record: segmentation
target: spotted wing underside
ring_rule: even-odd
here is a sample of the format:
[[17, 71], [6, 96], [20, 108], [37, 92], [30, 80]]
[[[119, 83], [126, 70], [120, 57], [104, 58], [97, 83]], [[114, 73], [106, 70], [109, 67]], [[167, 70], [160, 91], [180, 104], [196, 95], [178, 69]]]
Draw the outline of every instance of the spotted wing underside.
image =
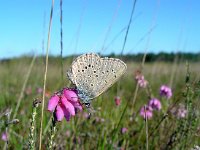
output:
[[92, 99], [98, 96], [104, 92], [110, 87], [125, 73], [126, 69], [127, 68], [125, 63], [119, 59], [111, 58], [100, 58], [97, 54], [91, 53], [89, 54], [85, 54], [78, 57], [73, 61], [72, 66], [68, 72], [68, 76], [71, 81], [75, 84], [77, 89], [80, 91], [90, 99]]

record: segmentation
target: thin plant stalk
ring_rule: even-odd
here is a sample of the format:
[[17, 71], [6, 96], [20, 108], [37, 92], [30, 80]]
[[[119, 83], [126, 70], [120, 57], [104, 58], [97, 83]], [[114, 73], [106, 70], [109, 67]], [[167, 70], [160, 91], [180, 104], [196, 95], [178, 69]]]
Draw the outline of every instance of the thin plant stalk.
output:
[[137, 0], [134, 0], [134, 1], [132, 9], [130, 18], [126, 32], [124, 41], [122, 49], [121, 54], [122, 55], [125, 47], [128, 35], [130, 26], [132, 22], [132, 18], [134, 13]]
[[76, 34], [75, 46], [74, 50], [74, 54], [78, 53], [77, 52], [78, 46], [80, 36], [81, 26], [82, 28], [82, 24], [83, 20], [82, 22], [84, 16], [85, 10], [87, 5], [86, 0], [84, 2], [84, 4], [81, 14], [79, 23]]
[[[151, 31], [148, 35], [148, 37], [146, 45], [145, 50], [142, 61], [140, 69], [141, 69], [141, 72], [143, 70], [146, 58], [147, 52], [147, 50], [149, 46], [151, 34], [152, 33]], [[132, 105], [132, 109], [131, 113], [133, 113], [134, 106], [136, 99], [139, 88], [139, 86], [137, 83], [136, 88], [134, 94], [133, 102]], [[152, 20], [152, 24], [150, 28], [151, 30], [155, 25], [155, 20], [156, 16], [155, 18], [156, 14], [156, 12]], [[158, 6], [159, 4], [159, 0], [158, 1]]]
[[51, 8], [50, 17], [49, 25], [48, 34], [47, 46], [46, 51], [46, 60], [45, 69], [44, 78], [43, 91], [42, 106], [41, 117], [39, 137], [39, 150], [41, 150], [42, 142], [42, 137], [43, 125], [44, 109], [45, 96], [46, 86], [47, 73], [48, 65], [48, 56], [50, 44], [50, 36], [51, 30], [52, 20], [53, 14], [54, 0], [52, 0], [52, 4]]
[[50, 133], [50, 134], [48, 146], [48, 150], [52, 150], [54, 145], [54, 140], [56, 132], [56, 119], [55, 112], [54, 110], [51, 124]]
[[[122, 28], [114, 37], [111, 41], [112, 42], [109, 42], [106, 46], [105, 45], [103, 50], [106, 51], [118, 38], [127, 28], [129, 26], [126, 26]], [[136, 16], [134, 19], [135, 20], [142, 14], [140, 13], [137, 15]], [[102, 51], [102, 50], [101, 49], [101, 51]]]
[[32, 70], [33, 66], [35, 62], [36, 57], [36, 53], [32, 59], [28, 72], [26, 75], [25, 80], [23, 84], [21, 92], [19, 97], [17, 103], [14, 113], [13, 117], [12, 118], [12, 119], [16, 118], [17, 113], [21, 103], [22, 99], [24, 95], [24, 93], [28, 80], [30, 76], [30, 74]]
[[155, 25], [151, 28], [150, 28], [148, 32], [147, 32], [140, 38], [132, 49], [127, 52], [130, 53], [135, 49], [136, 49], [136, 48], [148, 35], [152, 32], [153, 32], [154, 29], [155, 31], [156, 25]]
[[12, 110], [8, 111], [5, 115], [6, 115], [6, 130], [5, 128], [6, 132], [7, 140], [4, 146], [4, 150], [8, 150], [9, 142], [9, 129], [8, 128], [10, 120], [10, 117]]
[[63, 15], [62, 6], [62, 0], [60, 0], [60, 54], [61, 68], [61, 74], [62, 84], [64, 85], [63, 70], [63, 58], [62, 60], [63, 54], [63, 34], [62, 23], [63, 17], [62, 13]]
[[148, 150], [148, 146], [149, 148], [148, 143], [148, 119], [146, 113], [146, 105], [145, 108], [145, 126], [146, 140], [146, 150]]
[[122, 0], [119, 0], [118, 3], [118, 4], [113, 16], [109, 25], [104, 39], [101, 50], [102, 52], [105, 48], [105, 44], [107, 40], [109, 34], [112, 28], [112, 26], [117, 16], [121, 3]]
[[29, 136], [29, 143], [28, 141], [29, 145], [29, 150], [34, 150], [35, 148], [35, 138], [34, 140], [35, 136], [34, 134], [36, 121], [35, 119], [37, 114], [37, 108], [40, 102], [40, 101], [36, 99], [37, 100], [34, 100], [33, 104], [32, 108], [33, 107], [31, 119], [31, 124]]
[[[123, 110], [122, 114], [116, 127], [114, 130], [114, 132], [112, 136], [112, 140], [109, 148], [110, 150], [112, 146], [112, 144], [114, 141], [118, 130], [121, 123], [122, 119], [123, 118], [128, 106], [129, 101], [127, 101], [125, 108]], [[131, 22], [132, 22], [132, 18], [136, 5], [137, 0], [134, 0], [132, 9], [130, 19], [128, 25], [128, 26], [124, 40], [123, 47], [122, 46], [121, 56], [122, 56], [125, 46], [129, 30]], [[120, 85], [120, 81], [118, 84], [117, 90], [118, 89], [117, 93], [118, 93]]]
[[155, 127], [151, 132], [148, 137], [149, 139], [152, 135], [153, 136], [154, 133], [159, 127], [162, 123], [168, 116], [168, 114], [167, 114], [163, 115], [163, 116], [156, 126]]
[[[15, 119], [16, 116], [21, 103], [22, 99], [23, 98], [25, 89], [27, 85], [28, 80], [30, 76], [30, 74], [32, 70], [34, 63], [35, 63], [36, 55], [34, 55], [34, 57], [32, 59], [30, 66], [28, 70], [28, 74], [27, 72], [22, 88], [22, 89], [20, 93], [20, 95], [18, 99], [17, 104], [15, 109], [14, 114], [12, 118], [12, 120]], [[7, 129], [7, 136], [9, 136], [9, 129]], [[5, 148], [5, 145], [4, 146]]]

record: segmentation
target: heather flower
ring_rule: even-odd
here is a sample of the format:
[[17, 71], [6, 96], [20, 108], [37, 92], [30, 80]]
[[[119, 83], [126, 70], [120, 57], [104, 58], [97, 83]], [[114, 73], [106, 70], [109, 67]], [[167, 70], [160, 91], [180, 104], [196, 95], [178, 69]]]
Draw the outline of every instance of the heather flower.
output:
[[177, 112], [177, 117], [180, 118], [185, 118], [187, 114], [187, 110], [184, 108], [179, 108]]
[[128, 129], [124, 127], [122, 128], [121, 129], [121, 133], [123, 134], [127, 132], [128, 130]]
[[148, 105], [154, 110], [160, 110], [162, 106], [161, 107], [161, 102], [157, 99], [155, 98], [153, 98], [150, 100]]
[[145, 118], [150, 119], [152, 118], [153, 114], [153, 110], [151, 106], [145, 106], [147, 105], [143, 106], [140, 110], [140, 114], [145, 120]]
[[140, 71], [137, 71], [135, 74], [135, 79], [137, 82], [139, 86], [139, 87], [144, 88], [147, 86], [148, 82], [149, 81], [145, 80], [144, 76], [142, 75]]
[[105, 122], [105, 119], [103, 119], [105, 118], [95, 117], [95, 123], [101, 123]]
[[43, 92], [43, 89], [39, 87], [38, 89], [37, 87], [37, 93], [40, 94]]
[[69, 121], [71, 116], [74, 116], [76, 111], [78, 110], [82, 110], [82, 106], [79, 104], [78, 97], [75, 91], [71, 89], [64, 89], [59, 93], [57, 93], [53, 95], [50, 99], [48, 103], [48, 109], [50, 112], [54, 112], [55, 111], [57, 121], [62, 121], [64, 117], [65, 117], [67, 121]]
[[115, 97], [115, 102], [116, 106], [119, 106], [121, 102], [121, 100], [119, 96]]
[[171, 113], [175, 115], [176, 117], [180, 119], [181, 118], [185, 118], [187, 114], [187, 110], [186, 110], [184, 105], [183, 104], [179, 104], [179, 106], [178, 107], [174, 107], [171, 111]]
[[3, 132], [1, 138], [3, 141], [7, 142], [8, 141], [8, 137], [6, 133], [7, 132]]
[[145, 79], [140, 79], [142, 80], [138, 80], [138, 84], [141, 88], [145, 88], [146, 87], [148, 83]]
[[160, 88], [160, 95], [163, 96], [164, 96], [168, 99], [172, 97], [172, 92], [171, 88], [165, 85], [162, 85]]

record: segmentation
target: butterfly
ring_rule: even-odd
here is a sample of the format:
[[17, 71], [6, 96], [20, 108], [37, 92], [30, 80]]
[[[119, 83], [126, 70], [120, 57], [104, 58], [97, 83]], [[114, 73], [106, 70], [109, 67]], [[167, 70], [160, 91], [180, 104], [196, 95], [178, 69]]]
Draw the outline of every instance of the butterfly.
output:
[[109, 57], [102, 58], [98, 55], [94, 53], [87, 53], [89, 54], [84, 54], [76, 58], [72, 63], [72, 65], [67, 73], [68, 78], [69, 78], [74, 85], [75, 85], [78, 92], [78, 95], [81, 100], [84, 104], [90, 105], [92, 99], [93, 99], [97, 97], [104, 92], [116, 82], [126, 71], [127, 67], [125, 63], [119, 59], [113, 58], [107, 58]]

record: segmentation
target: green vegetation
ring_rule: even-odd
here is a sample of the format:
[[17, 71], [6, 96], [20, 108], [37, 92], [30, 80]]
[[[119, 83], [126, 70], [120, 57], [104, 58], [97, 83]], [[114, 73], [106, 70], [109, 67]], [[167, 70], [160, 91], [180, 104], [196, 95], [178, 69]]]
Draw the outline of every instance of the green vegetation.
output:
[[[192, 149], [200, 143], [199, 134], [200, 79], [199, 56], [187, 54], [187, 55], [169, 55], [160, 53], [159, 57], [155, 55], [147, 55], [147, 62], [143, 69], [142, 73], [149, 84], [149, 90], [146, 88], [139, 88], [137, 94], [135, 103], [133, 106], [133, 99], [137, 83], [136, 84], [134, 72], [139, 69], [140, 63], [138, 62], [140, 58], [135, 59], [136, 56], [125, 56], [128, 68], [126, 74], [106, 92], [92, 102], [92, 105], [96, 111], [89, 120], [87, 117], [87, 110], [79, 112], [68, 123], [65, 119], [61, 122], [57, 123], [57, 131], [54, 138], [54, 146], [58, 149], [118, 149], [122, 148], [127, 149], [146, 149], [148, 144], [148, 149]], [[31, 61], [30, 57], [19, 58], [1, 61], [0, 66], [0, 135], [8, 129], [9, 135], [9, 139], [8, 143], [9, 149], [27, 149], [30, 143], [30, 131], [34, 131], [31, 135], [37, 150], [39, 134], [41, 107], [33, 108], [33, 102], [36, 98], [42, 100], [42, 94], [38, 89], [43, 88], [44, 64], [44, 59], [40, 57], [36, 59], [27, 82], [24, 92], [22, 90], [23, 85], [30, 67]], [[47, 111], [47, 104], [48, 100], [53, 93], [63, 88], [63, 84], [66, 87], [72, 87], [66, 76], [66, 72], [71, 63], [72, 58], [65, 58], [63, 62], [64, 70], [64, 80], [62, 80], [60, 58], [50, 57], [49, 61], [47, 78], [45, 107], [44, 116], [42, 149], [45, 149], [50, 137], [51, 121], [52, 114]], [[146, 122], [139, 114], [140, 108], [149, 102], [149, 91], [153, 97], [160, 99], [163, 107], [160, 111], [155, 111], [152, 118]], [[173, 94], [172, 98], [168, 100], [159, 96], [159, 89], [162, 84], [168, 85], [172, 88]], [[182, 104], [187, 111], [187, 115], [183, 118], [177, 117], [176, 110]], [[21, 92], [23, 92], [21, 103], [18, 110], [15, 118], [13, 117]], [[116, 96], [120, 96], [121, 102], [119, 106], [116, 105], [114, 100]], [[6, 110], [11, 110], [11, 115], [9, 119], [5, 114]], [[0, 149], [3, 149], [6, 142], [0, 140]], [[175, 63], [171, 62], [175, 56], [178, 56], [178, 61]], [[12, 120], [13, 119], [19, 119], [19, 123], [13, 123]], [[186, 58], [190, 60], [189, 67], [185, 60]], [[127, 131], [123, 133], [120, 130], [125, 127]], [[38, 113], [34, 118], [32, 112]], [[31, 130], [31, 128], [35, 123], [35, 129]], [[123, 110], [128, 103], [126, 111]], [[159, 61], [155, 61], [156, 57]], [[121, 117], [124, 111], [124, 115]]]

